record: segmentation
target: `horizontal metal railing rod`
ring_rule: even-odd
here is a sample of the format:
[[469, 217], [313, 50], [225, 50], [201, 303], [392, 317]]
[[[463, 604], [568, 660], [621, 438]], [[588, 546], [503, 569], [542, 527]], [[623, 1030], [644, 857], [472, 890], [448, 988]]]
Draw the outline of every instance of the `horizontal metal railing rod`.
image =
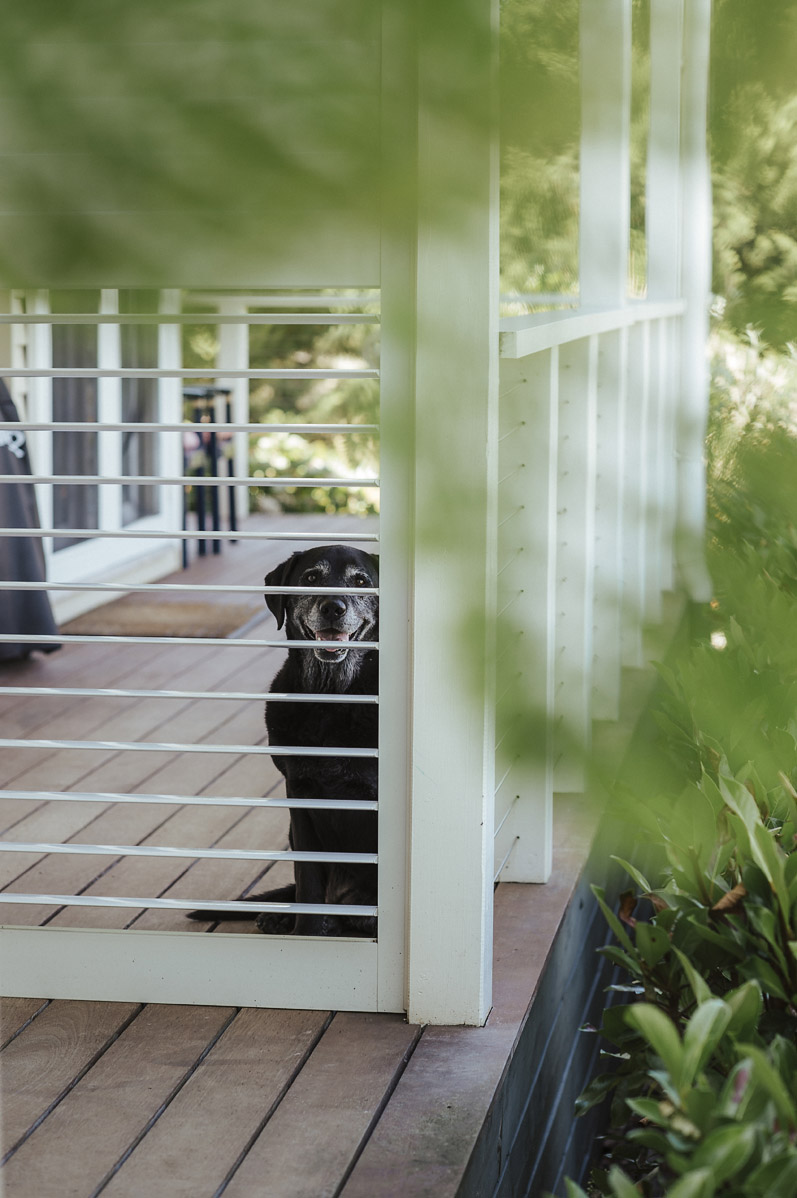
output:
[[[174, 541], [189, 539], [207, 540], [211, 538], [211, 532], [196, 530], [128, 529], [117, 530], [64, 528], [24, 528], [2, 528], [2, 537], [61, 538], [67, 536], [76, 539], [104, 538], [117, 539], [166, 539]], [[379, 541], [379, 535], [375, 533], [340, 533], [308, 532], [238, 531], [212, 530], [212, 540], [267, 540], [293, 542], [306, 542], [310, 541], [336, 543], [342, 539], [354, 543]]]
[[375, 917], [378, 913], [378, 907], [352, 904], [315, 904], [283, 903], [230, 900], [186, 899], [176, 900], [141, 897], [112, 897], [89, 895], [68, 895], [2, 892], [0, 896], [0, 902], [4, 904], [132, 908], [186, 910], [205, 909], [256, 914], [262, 912], [293, 914], [333, 914], [344, 916]]
[[0, 852], [44, 853], [48, 854], [128, 857], [183, 858], [236, 861], [241, 860], [285, 862], [295, 861], [316, 863], [370, 865], [378, 863], [378, 854], [342, 852], [324, 852], [301, 850], [210, 849], [151, 845], [124, 845], [52, 842], [21, 842], [0, 840]]
[[360, 587], [295, 587], [263, 585], [178, 583], [174, 584], [150, 583], [135, 584], [131, 583], [95, 583], [38, 581], [34, 582], [13, 580], [9, 581], [3, 580], [0, 584], [0, 590], [37, 590], [78, 592], [143, 593], [187, 593], [250, 594], [319, 595], [379, 594], [378, 588]]
[[[161, 645], [244, 646], [250, 648], [287, 648], [310, 649], [321, 648], [340, 649], [343, 643], [339, 641], [259, 639], [194, 637], [112, 636], [66, 634], [36, 634], [0, 633], [0, 643], [27, 644], [37, 645], [52, 644], [61, 645], [66, 643], [83, 644], [146, 644]], [[362, 641], [346, 641], [345, 648], [366, 650], [379, 648], [378, 642]]]
[[210, 379], [240, 379], [307, 380], [356, 378], [361, 379], [379, 379], [379, 371], [372, 368], [280, 368], [242, 368], [202, 369], [193, 368], [97, 367], [15, 367], [8, 365], [0, 365], [0, 376], [11, 378], [75, 378], [98, 379], [102, 378], [145, 379], [177, 378], [204, 382]]
[[373, 811], [379, 810], [377, 800], [290, 798], [285, 796], [269, 797], [222, 796], [190, 796], [159, 794], [130, 794], [115, 792], [35, 791], [12, 789], [0, 790], [0, 799], [28, 800], [42, 802], [103, 802], [133, 805], [204, 806], [270, 808], [293, 808], [311, 810], [340, 810]]
[[0, 696], [39, 697], [57, 697], [64, 696], [84, 698], [106, 697], [111, 698], [198, 700], [206, 699], [215, 700], [292, 702], [299, 703], [334, 703], [377, 705], [379, 701], [376, 695], [321, 693], [317, 694], [305, 693], [212, 691], [104, 688], [0, 686]]
[[268, 745], [204, 743], [171, 743], [140, 741], [108, 741], [44, 739], [0, 738], [0, 748], [28, 748], [62, 750], [141, 751], [180, 753], [212, 753], [238, 755], [251, 755], [352, 758], [378, 758], [377, 748], [317, 746], [274, 746]]
[[373, 424], [353, 424], [265, 423], [225, 423], [203, 422], [199, 424], [186, 422], [174, 423], [146, 422], [54, 421], [46, 422], [10, 421], [4, 423], [4, 429], [17, 429], [28, 432], [91, 432], [178, 433], [196, 432], [239, 433], [267, 435], [285, 433], [292, 433], [312, 435], [342, 435], [350, 433], [377, 433], [380, 426]]
[[246, 486], [255, 488], [286, 487], [344, 488], [379, 487], [379, 479], [372, 477], [344, 477], [340, 478], [318, 477], [293, 477], [289, 476], [269, 477], [167, 476], [162, 477], [139, 475], [122, 476], [104, 475], [51, 475], [35, 474], [31, 475], [17, 474], [6, 475], [0, 474], [0, 483], [35, 483], [64, 486], [109, 485], [170, 485], [212, 487]]
[[377, 324], [381, 321], [379, 314], [359, 313], [309, 313], [289, 312], [225, 314], [209, 312], [205, 313], [63, 313], [32, 314], [26, 313], [0, 313], [0, 325], [175, 325], [322, 325]]

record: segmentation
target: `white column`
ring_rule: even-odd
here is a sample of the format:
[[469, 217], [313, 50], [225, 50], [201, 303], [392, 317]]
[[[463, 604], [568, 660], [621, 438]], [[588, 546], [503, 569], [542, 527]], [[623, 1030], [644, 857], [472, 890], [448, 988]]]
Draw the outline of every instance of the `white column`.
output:
[[683, 321], [681, 360], [681, 404], [678, 429], [679, 491], [677, 545], [678, 568], [687, 590], [694, 601], [708, 601], [713, 589], [704, 559], [705, 507], [705, 477], [704, 444], [708, 410], [708, 368], [707, 364], [708, 314], [710, 301], [712, 233], [710, 172], [707, 145], [707, 114], [711, 0], [687, 0], [685, 8], [681, 140], [682, 187], [681, 200], [682, 249], [682, 286], [687, 308]]
[[495, 866], [501, 881], [544, 882], [550, 877], [552, 858], [553, 774], [552, 724], [554, 699], [557, 506], [556, 501], [558, 437], [558, 348], [517, 360], [501, 360], [501, 426], [499, 534], [498, 669], [496, 835]]
[[591, 718], [594, 602], [596, 439], [598, 337], [592, 337], [561, 347], [559, 365], [559, 437], [557, 506], [555, 716], [554, 741], [554, 787], [559, 792], [580, 793], [585, 789], [585, 758], [591, 743]]
[[[117, 377], [100, 377], [97, 382], [97, 418], [99, 422], [117, 423], [121, 421], [122, 409], [122, 380]], [[120, 476], [122, 472], [122, 434], [118, 432], [101, 432], [97, 434], [98, 472], [101, 476]], [[119, 324], [102, 324], [97, 325], [97, 364], [100, 369], [118, 369], [121, 365], [121, 337]], [[122, 527], [122, 485], [100, 485], [98, 503], [99, 527], [108, 530], [116, 530]], [[103, 315], [119, 314], [118, 291], [114, 289], [101, 289], [99, 312]]]
[[[181, 332], [180, 325], [173, 323], [163, 323], [158, 327], [158, 364], [161, 369], [180, 369], [182, 365]], [[182, 419], [182, 384], [180, 378], [159, 378], [158, 387], [159, 420], [164, 423], [179, 423]], [[181, 476], [183, 471], [183, 458], [181, 433], [170, 433], [159, 435], [159, 472], [165, 476]], [[165, 486], [160, 488], [160, 501], [165, 527], [174, 529], [176, 533], [182, 528], [182, 495], [180, 486]], [[181, 292], [177, 289], [165, 289], [160, 292], [159, 311], [164, 314], [178, 314], [181, 309]], [[174, 548], [178, 547], [180, 542], [174, 541]]]
[[625, 301], [627, 291], [630, 197], [631, 0], [581, 0], [580, 16], [581, 134], [580, 165], [580, 298], [582, 306], [621, 306]]
[[597, 389], [595, 553], [595, 602], [593, 626], [594, 645], [592, 694], [593, 718], [607, 720], [619, 718], [621, 671], [623, 580], [623, 538], [626, 499], [625, 486], [626, 467], [625, 452], [627, 410], [628, 354], [628, 330], [626, 326], [614, 333], [601, 335], [599, 344]]
[[[234, 369], [247, 370], [249, 366], [249, 328], [246, 322], [239, 324], [224, 323], [218, 326], [218, 338], [219, 346], [217, 364], [219, 369]], [[218, 379], [218, 385], [231, 391], [230, 395], [232, 419], [234, 423], [249, 423], [249, 383], [246, 378]], [[249, 435], [245, 433], [234, 434], [234, 473], [236, 477], [247, 477], [249, 473]], [[246, 317], [248, 310], [247, 305], [236, 298], [218, 300], [219, 315]], [[248, 487], [236, 487], [235, 492], [236, 514], [241, 521], [248, 513]], [[217, 405], [217, 412], [223, 405]]]
[[490, 0], [473, 0], [462, 25], [429, 5], [419, 19], [419, 219], [417, 269], [417, 307], [413, 757], [411, 786], [409, 940], [409, 1019], [421, 1021], [480, 1024], [491, 1006], [494, 754], [491, 632], [494, 617], [498, 314], [497, 157], [492, 112], [496, 5]]
[[[650, 0], [650, 116], [646, 178], [646, 232], [648, 272], [648, 298], [652, 300], [672, 300], [680, 297], [682, 281], [681, 178], [681, 79], [683, 63], [684, 0]], [[665, 591], [674, 588], [673, 563], [678, 483], [675, 436], [680, 397], [681, 319], [660, 320], [654, 333], [654, 360], [658, 365], [653, 384], [658, 391], [657, 444], [660, 507], [658, 514], [659, 554], [659, 584]]]

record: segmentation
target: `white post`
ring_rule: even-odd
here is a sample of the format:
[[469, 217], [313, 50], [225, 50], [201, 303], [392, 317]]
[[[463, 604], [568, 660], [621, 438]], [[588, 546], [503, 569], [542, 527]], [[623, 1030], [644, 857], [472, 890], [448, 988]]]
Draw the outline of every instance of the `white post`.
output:
[[[119, 377], [102, 377], [97, 380], [97, 419], [102, 422], [119, 423], [122, 416], [122, 383]], [[96, 435], [98, 442], [97, 451], [98, 471], [101, 476], [121, 476], [123, 454], [121, 433], [106, 431]], [[119, 324], [102, 324], [97, 325], [97, 364], [100, 369], [118, 369], [121, 365], [121, 334]], [[122, 527], [122, 485], [100, 485], [98, 498], [99, 528], [114, 530]], [[99, 311], [103, 315], [113, 315], [119, 312], [118, 291], [114, 289], [101, 289]]]
[[558, 526], [556, 568], [556, 657], [555, 674], [554, 787], [558, 792], [581, 793], [585, 788], [585, 759], [591, 744], [591, 716], [594, 600], [596, 441], [598, 337], [594, 335], [563, 347], [560, 352], [559, 393], [559, 440], [557, 502]]
[[[413, 89], [418, 60], [410, 22], [399, 5], [383, 7], [381, 133], [384, 191], [380, 273], [381, 293], [380, 394], [380, 651], [378, 871], [379, 933], [377, 947], [377, 1004], [379, 1010], [397, 1010], [407, 1005], [407, 924], [409, 808], [412, 789], [412, 610], [413, 554], [412, 532], [414, 515], [413, 420], [415, 381], [415, 265], [417, 229], [414, 200], [417, 145], [417, 104]], [[403, 181], [400, 188], [390, 185], [396, 178]]]
[[408, 982], [411, 1021], [482, 1024], [491, 1006], [494, 758], [491, 630], [494, 619], [498, 316], [497, 157], [492, 115], [496, 4], [491, 0], [471, 0], [467, 20], [459, 23], [429, 5], [419, 18], [419, 208], [417, 291], [414, 668]]
[[599, 342], [597, 399], [596, 496], [595, 603], [593, 629], [593, 715], [595, 719], [614, 720], [619, 718], [621, 672], [623, 573], [623, 539], [626, 497], [625, 486], [626, 468], [625, 451], [627, 409], [628, 355], [628, 328], [624, 327], [611, 334], [603, 334]]
[[549, 879], [552, 861], [553, 763], [551, 728], [554, 706], [556, 582], [556, 504], [558, 433], [558, 347], [518, 360], [501, 360], [501, 426], [499, 536], [498, 734], [506, 737], [497, 754], [498, 790], [496, 796], [496, 867], [501, 881], [543, 882]]
[[581, 133], [580, 160], [580, 301], [582, 306], [623, 306], [627, 292], [630, 207], [631, 0], [582, 0], [580, 15]]
[[[249, 366], [249, 326], [243, 320], [241, 324], [222, 323], [218, 328], [219, 347], [217, 364], [219, 369], [247, 370]], [[218, 386], [230, 389], [231, 412], [233, 423], [249, 423], [249, 384], [246, 378], [218, 379]], [[249, 434], [237, 432], [234, 436], [234, 476], [247, 477], [250, 472], [248, 467], [249, 451]], [[232, 298], [218, 300], [219, 315], [246, 317], [248, 311], [246, 303]], [[248, 515], [248, 487], [234, 487], [236, 514], [240, 520]]]
[[[52, 382], [49, 378], [31, 377], [28, 382], [27, 403], [27, 417], [31, 422], [40, 423], [50, 422], [53, 418], [52, 391]], [[30, 368], [52, 369], [52, 328], [49, 323], [28, 325], [28, 345], [26, 366]], [[53, 435], [47, 432], [29, 433], [31, 465], [34, 473], [44, 475], [53, 474]], [[42, 527], [53, 527], [53, 487], [48, 484], [35, 484], [38, 511]], [[47, 315], [50, 309], [49, 294], [45, 289], [26, 293], [26, 310], [28, 314]], [[42, 541], [48, 566], [52, 559], [53, 543], [52, 538], [46, 538]]]
[[[681, 205], [681, 78], [683, 62], [684, 0], [650, 0], [650, 115], [646, 180], [646, 225], [649, 300], [672, 300], [680, 297], [682, 284]], [[673, 542], [675, 534], [678, 483], [675, 452], [676, 419], [679, 406], [680, 379], [677, 367], [681, 354], [680, 318], [659, 321], [655, 350], [658, 361], [658, 376], [654, 383], [659, 393], [657, 448], [660, 483], [659, 541], [660, 547], [660, 584], [665, 591], [673, 589]]]
[[684, 57], [681, 138], [682, 187], [681, 200], [682, 245], [682, 286], [687, 308], [683, 319], [681, 389], [681, 404], [678, 433], [679, 487], [677, 562], [684, 583], [693, 601], [708, 601], [713, 589], [704, 559], [705, 508], [705, 478], [704, 445], [708, 408], [708, 369], [706, 361], [711, 278], [711, 251], [712, 243], [710, 175], [707, 145], [707, 114], [711, 0], [686, 0], [684, 30]]
[[[631, 0], [583, 0], [580, 10], [581, 137], [580, 160], [580, 300], [583, 307], [618, 308], [627, 303], [630, 212], [631, 8]], [[584, 413], [581, 437], [599, 437], [599, 476], [584, 482], [588, 492], [591, 485], [597, 506], [594, 516], [594, 613], [589, 611], [588, 708], [578, 719], [587, 736], [590, 713], [598, 718], [613, 718], [618, 708], [620, 679], [620, 607], [625, 595], [619, 539], [622, 533], [626, 464], [622, 450], [627, 406], [634, 398], [626, 398], [626, 333], [608, 336], [595, 365], [595, 411], [589, 419]], [[557, 788], [581, 789], [584, 771], [573, 761], [571, 768], [558, 767]], [[558, 604], [559, 620], [580, 624], [581, 615], [570, 614], [564, 596]], [[593, 602], [593, 580], [579, 582], [578, 593]], [[556, 633], [564, 655], [568, 656], [567, 637]], [[573, 665], [561, 664], [562, 678], [572, 674]], [[571, 382], [566, 390], [577, 404]], [[570, 529], [564, 538], [572, 543], [573, 533]], [[578, 436], [577, 424], [573, 424], [573, 436]]]
[[[180, 369], [182, 365], [181, 332], [179, 324], [165, 323], [158, 327], [158, 364], [161, 369]], [[160, 378], [158, 384], [159, 420], [165, 423], [179, 423], [182, 419], [182, 386], [180, 378]], [[159, 447], [159, 471], [166, 476], [180, 476], [183, 472], [183, 458], [181, 433], [160, 434], [161, 443]], [[167, 528], [174, 528], [176, 535], [182, 526], [182, 498], [181, 487], [167, 486], [160, 489], [162, 514]], [[166, 289], [160, 292], [159, 311], [164, 314], [178, 314], [181, 309], [181, 292], [177, 289]]]
[[623, 665], [641, 669], [644, 665], [642, 634], [645, 606], [645, 565], [648, 548], [647, 507], [648, 499], [647, 448], [650, 384], [649, 323], [644, 321], [630, 329], [629, 356], [628, 404], [626, 408], [624, 549], [623, 558]]

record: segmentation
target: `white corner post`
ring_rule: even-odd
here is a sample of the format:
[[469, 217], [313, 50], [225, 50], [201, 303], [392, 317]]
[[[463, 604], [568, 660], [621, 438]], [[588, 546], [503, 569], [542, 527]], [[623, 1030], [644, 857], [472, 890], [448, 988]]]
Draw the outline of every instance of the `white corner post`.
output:
[[686, 310], [682, 324], [681, 402], [677, 438], [679, 491], [676, 550], [678, 567], [688, 594], [694, 601], [704, 602], [711, 598], [712, 586], [705, 562], [704, 547], [706, 488], [704, 444], [708, 412], [708, 379], [707, 348], [709, 325], [712, 238], [710, 170], [707, 141], [711, 0], [685, 0], [681, 141], [681, 224], [682, 228], [681, 273]]
[[[625, 415], [625, 389], [617, 371], [625, 368], [625, 334], [610, 333], [603, 344], [597, 335], [562, 348], [559, 366], [559, 421], [557, 587], [556, 613], [555, 790], [580, 793], [585, 787], [585, 756], [589, 749], [592, 716], [612, 714], [619, 683], [620, 651], [617, 609], [623, 594], [618, 538], [622, 529], [623, 477], [614, 434]], [[580, 60], [581, 116], [579, 254], [580, 304], [583, 310], [616, 309], [626, 305], [630, 204], [631, 0], [583, 0], [580, 11]]]
[[[681, 200], [681, 80], [683, 61], [684, 0], [650, 0], [650, 110], [646, 183], [646, 227], [648, 299], [654, 301], [674, 301], [682, 295]], [[655, 441], [660, 502], [660, 584], [665, 591], [674, 589], [674, 547], [678, 486], [676, 455], [676, 430], [681, 381], [679, 375], [681, 317], [672, 317], [658, 322], [654, 347], [656, 366], [654, 383], [658, 392], [658, 417]]]
[[459, 20], [449, 7], [418, 6], [418, 172], [415, 539], [412, 753], [408, 925], [408, 1012], [410, 1020], [443, 1024], [482, 1024], [491, 1006], [492, 946], [494, 743], [493, 643], [496, 546], [498, 306], [497, 152], [493, 114], [497, 4], [492, 0], [467, 0]]

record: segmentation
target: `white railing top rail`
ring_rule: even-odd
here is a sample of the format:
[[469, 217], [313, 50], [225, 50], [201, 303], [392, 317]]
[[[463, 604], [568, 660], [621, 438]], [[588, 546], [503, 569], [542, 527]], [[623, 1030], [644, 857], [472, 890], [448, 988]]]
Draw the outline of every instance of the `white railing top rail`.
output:
[[551, 348], [637, 324], [680, 316], [685, 311], [685, 300], [679, 299], [670, 301], [642, 301], [615, 308], [582, 308], [572, 311], [546, 312], [505, 317], [499, 323], [501, 338], [501, 355], [506, 358], [519, 358]]

